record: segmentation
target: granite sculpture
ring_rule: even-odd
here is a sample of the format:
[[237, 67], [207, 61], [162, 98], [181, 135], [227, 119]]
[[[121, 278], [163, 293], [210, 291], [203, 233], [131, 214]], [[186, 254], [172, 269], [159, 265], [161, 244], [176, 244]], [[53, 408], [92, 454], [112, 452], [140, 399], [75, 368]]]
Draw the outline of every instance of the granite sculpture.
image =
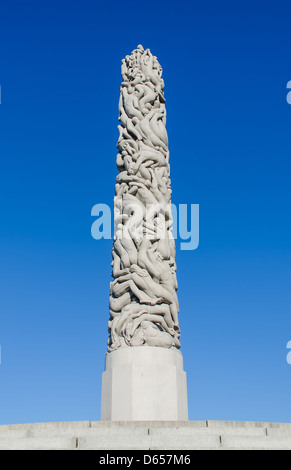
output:
[[166, 113], [162, 69], [156, 57], [139, 45], [132, 53], [122, 60], [119, 108], [119, 136], [117, 145], [118, 151], [116, 162], [119, 173], [116, 179], [114, 205], [114, 213], [115, 229], [112, 252], [112, 274], [113, 280], [110, 285], [109, 305], [110, 309], [108, 352], [126, 347], [143, 346], [153, 346], [165, 348], [180, 348], [180, 331], [178, 318], [179, 306], [177, 295], [177, 284], [175, 254], [175, 241], [173, 237], [171, 205], [171, 189], [168, 142], [166, 127]]

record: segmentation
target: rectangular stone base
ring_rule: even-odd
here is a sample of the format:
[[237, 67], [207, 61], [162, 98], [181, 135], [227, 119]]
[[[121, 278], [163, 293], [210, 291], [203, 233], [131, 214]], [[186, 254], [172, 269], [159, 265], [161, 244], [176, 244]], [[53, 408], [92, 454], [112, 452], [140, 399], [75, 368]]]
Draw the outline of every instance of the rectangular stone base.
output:
[[176, 349], [169, 349], [157, 347], [143, 346], [139, 347], [126, 347], [107, 353], [102, 382], [101, 421], [139, 421], [188, 420], [187, 390], [186, 379], [186, 374], [183, 369], [183, 360], [181, 352]]

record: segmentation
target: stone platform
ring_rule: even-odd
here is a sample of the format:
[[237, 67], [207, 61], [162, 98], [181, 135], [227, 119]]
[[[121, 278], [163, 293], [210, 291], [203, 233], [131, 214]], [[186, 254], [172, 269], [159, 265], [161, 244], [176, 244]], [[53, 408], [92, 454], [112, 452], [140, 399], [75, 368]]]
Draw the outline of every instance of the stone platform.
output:
[[79, 422], [65, 422], [4, 425], [0, 425], [0, 450], [137, 450], [264, 450], [291, 450], [291, 424], [281, 423], [248, 422], [226, 421], [169, 421], [109, 422], [98, 421], [100, 422], [81, 421]]

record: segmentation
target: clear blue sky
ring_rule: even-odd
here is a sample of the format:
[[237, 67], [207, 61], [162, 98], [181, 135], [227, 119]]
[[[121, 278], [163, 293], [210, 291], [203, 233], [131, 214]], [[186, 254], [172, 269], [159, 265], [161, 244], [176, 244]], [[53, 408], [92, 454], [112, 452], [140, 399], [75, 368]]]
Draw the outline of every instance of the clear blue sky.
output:
[[0, 377], [0, 424], [31, 422], [100, 419], [101, 378], [106, 350], [111, 251], [112, 240], [95, 241], [91, 236], [91, 207], [98, 203], [112, 204], [116, 173], [116, 150], [121, 59], [140, 43], [158, 57], [164, 71], [173, 197], [173, 203], [195, 203], [200, 205], [200, 245], [196, 251], [177, 251], [182, 352], [188, 379], [189, 415], [190, 420], [211, 419], [291, 422], [290, 390], [291, 386], [291, 366], [286, 362], [287, 343], [291, 338], [291, 227], [290, 218], [291, 140], [291, 107], [286, 100], [286, 84], [291, 78], [290, 1], [151, 1], [137, 3], [109, 1], [69, 0], [15, 1], [2, 0], [0, 15], [0, 78], [2, 101], [0, 107], [0, 261], [0, 334], [1, 354]]

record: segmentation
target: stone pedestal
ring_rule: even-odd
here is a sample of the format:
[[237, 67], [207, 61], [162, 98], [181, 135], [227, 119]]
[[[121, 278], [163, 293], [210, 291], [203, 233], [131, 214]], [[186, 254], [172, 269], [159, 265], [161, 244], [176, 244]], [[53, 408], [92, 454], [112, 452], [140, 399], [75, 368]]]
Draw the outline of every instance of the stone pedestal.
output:
[[152, 421], [177, 420], [188, 421], [186, 374], [183, 369], [183, 358], [181, 352], [175, 348], [169, 349], [158, 347], [142, 346], [140, 347], [125, 347], [106, 354], [105, 369], [103, 373], [102, 384], [101, 421]]

